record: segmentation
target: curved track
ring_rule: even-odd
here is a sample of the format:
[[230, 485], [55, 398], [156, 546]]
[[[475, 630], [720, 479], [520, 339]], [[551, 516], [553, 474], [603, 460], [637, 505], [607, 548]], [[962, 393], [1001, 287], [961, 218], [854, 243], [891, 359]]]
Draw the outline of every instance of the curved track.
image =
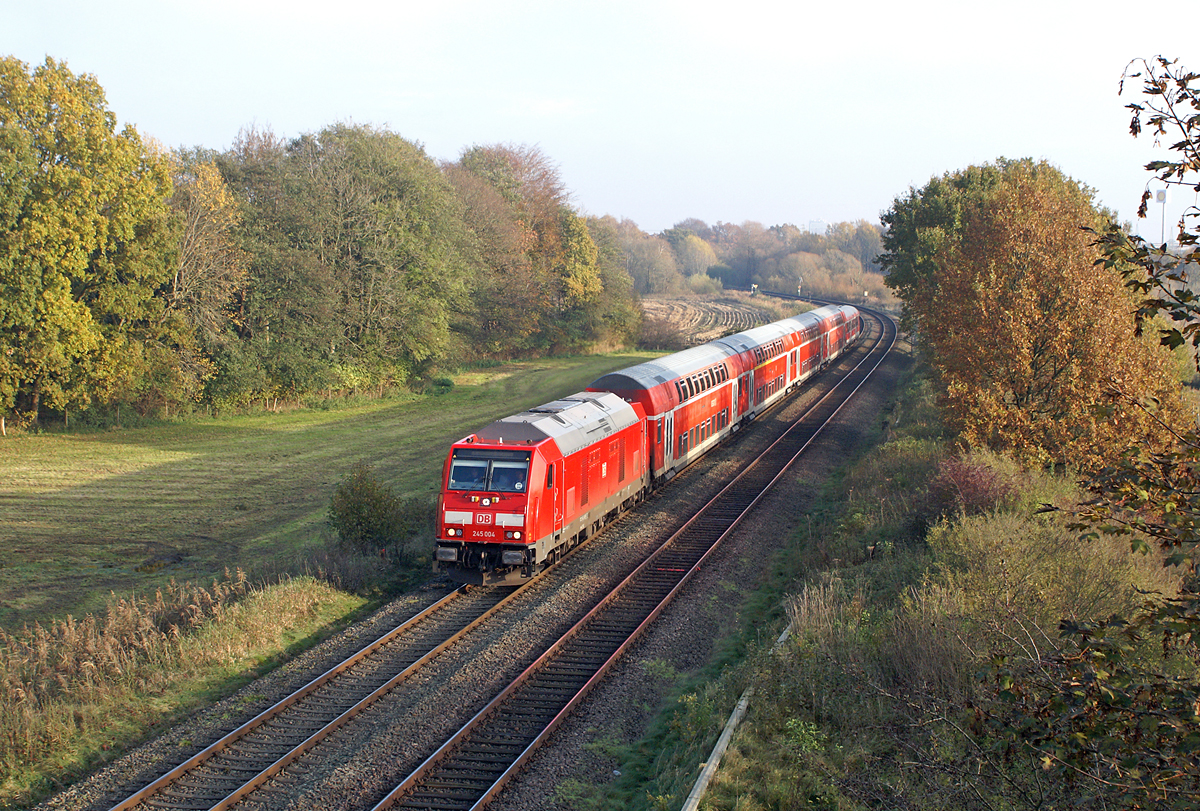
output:
[[856, 367], [780, 438], [715, 497], [520, 676], [381, 801], [374, 809], [471, 809], [483, 807], [519, 769], [541, 743], [666, 606], [722, 541], [807, 447], [879, 365], [895, 343], [896, 329], [890, 318], [868, 311], [878, 325], [877, 342]]
[[[378, 808], [473, 808], [492, 797], [670, 600], [705, 559], [869, 375], [895, 339], [895, 328], [888, 318], [872, 314], [879, 325], [876, 345], [868, 352], [861, 345], [855, 354], [866, 356], [755, 462], [746, 469], [526, 670], [379, 804]], [[517, 589], [457, 590], [113, 807], [112, 811], [140, 808], [209, 810], [231, 808], [286, 770], [303, 755], [473, 629], [480, 627]]]

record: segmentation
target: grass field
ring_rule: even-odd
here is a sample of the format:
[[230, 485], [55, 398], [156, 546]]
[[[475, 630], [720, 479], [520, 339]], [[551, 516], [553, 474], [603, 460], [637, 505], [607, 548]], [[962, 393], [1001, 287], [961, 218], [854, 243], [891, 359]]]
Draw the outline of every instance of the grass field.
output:
[[365, 462], [401, 496], [434, 495], [447, 444], [496, 418], [580, 390], [601, 374], [646, 360], [651, 354], [625, 354], [517, 363], [459, 374], [454, 389], [442, 395], [408, 395], [335, 410], [253, 414], [95, 433], [12, 435], [0, 441], [0, 627], [15, 628], [27, 623], [103, 609], [110, 594], [148, 593], [169, 580], [204, 581], [239, 566], [250, 572], [302, 569], [305, 557], [320, 550], [329, 536], [326, 514], [332, 490], [355, 463]]

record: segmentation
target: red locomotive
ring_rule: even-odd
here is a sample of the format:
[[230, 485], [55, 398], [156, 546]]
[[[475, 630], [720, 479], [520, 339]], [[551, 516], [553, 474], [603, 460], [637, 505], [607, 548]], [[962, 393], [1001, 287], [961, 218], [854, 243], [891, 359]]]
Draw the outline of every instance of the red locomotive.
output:
[[541, 571], [733, 432], [812, 376], [860, 338], [864, 326], [856, 307], [833, 304], [602, 376], [583, 392], [501, 419], [453, 444], [443, 470], [434, 565], [459, 582], [497, 584], [519, 582]]

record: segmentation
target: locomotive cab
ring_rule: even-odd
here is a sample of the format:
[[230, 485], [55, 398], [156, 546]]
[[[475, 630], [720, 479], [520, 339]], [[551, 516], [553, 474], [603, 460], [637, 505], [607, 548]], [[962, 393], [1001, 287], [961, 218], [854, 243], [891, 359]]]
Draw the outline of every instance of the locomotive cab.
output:
[[453, 447], [446, 464], [436, 559], [439, 563], [452, 565], [456, 568], [505, 575], [517, 569], [524, 578], [532, 575], [532, 559], [528, 553], [526, 516], [530, 501], [528, 492], [533, 451], [472, 444]]

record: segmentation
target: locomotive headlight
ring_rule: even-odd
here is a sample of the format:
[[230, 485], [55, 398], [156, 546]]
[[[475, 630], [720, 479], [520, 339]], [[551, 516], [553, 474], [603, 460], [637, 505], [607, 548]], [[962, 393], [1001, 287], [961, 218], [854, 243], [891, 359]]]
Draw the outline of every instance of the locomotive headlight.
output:
[[491, 505], [493, 499], [486, 497], [482, 499], [482, 506], [486, 507]]
[[505, 538], [509, 540], [520, 540], [523, 534], [519, 531], [505, 531]]

